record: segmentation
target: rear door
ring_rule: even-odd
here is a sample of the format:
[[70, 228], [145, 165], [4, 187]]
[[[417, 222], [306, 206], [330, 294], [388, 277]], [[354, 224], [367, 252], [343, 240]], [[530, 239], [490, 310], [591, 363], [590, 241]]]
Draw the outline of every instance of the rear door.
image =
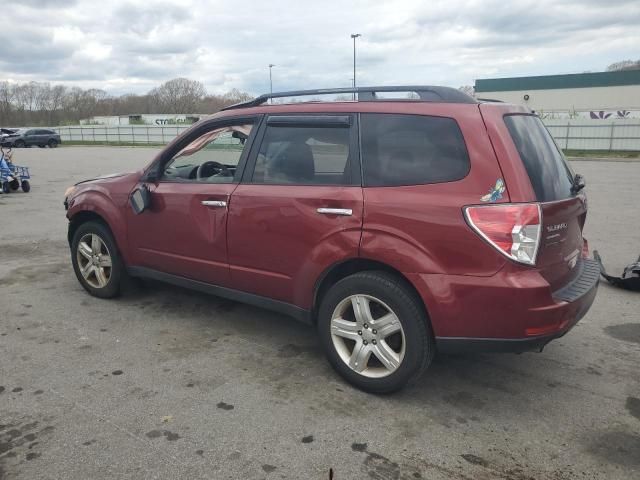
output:
[[[503, 153], [498, 156], [512, 200], [517, 201], [540, 201], [543, 222], [540, 245], [536, 265], [554, 290], [561, 288], [578, 275], [583, 245], [582, 231], [587, 211], [585, 192], [575, 192], [572, 188], [575, 175], [551, 136], [538, 117], [529, 113], [517, 112], [484, 103], [480, 108], [491, 126], [488, 130], [493, 141]], [[529, 186], [522, 185], [522, 179], [529, 182]]]
[[270, 115], [263, 124], [247, 167], [243, 181], [232, 194], [229, 211], [228, 228], [228, 245], [232, 284], [234, 288], [297, 305], [304, 308], [310, 307], [315, 283], [323, 271], [331, 265], [344, 259], [358, 256], [362, 222], [363, 202], [358, 155], [356, 118], [352, 115]]

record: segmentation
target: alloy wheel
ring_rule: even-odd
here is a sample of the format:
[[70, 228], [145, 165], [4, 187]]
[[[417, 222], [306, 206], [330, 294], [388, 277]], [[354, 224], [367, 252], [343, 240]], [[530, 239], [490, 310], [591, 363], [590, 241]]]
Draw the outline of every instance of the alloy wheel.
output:
[[345, 364], [354, 371], [366, 377], [377, 378], [388, 376], [397, 370], [402, 363], [404, 357], [406, 345], [405, 337], [401, 322], [397, 316], [389, 306], [380, 300], [370, 295], [351, 295], [340, 302], [335, 309], [331, 318], [331, 336], [333, 344], [339, 356]]
[[85, 281], [92, 287], [98, 289], [103, 288], [108, 284], [111, 277], [112, 265], [112, 259], [108, 248], [103, 240], [96, 234], [92, 233], [88, 233], [81, 238], [77, 248], [77, 261], [80, 272]]

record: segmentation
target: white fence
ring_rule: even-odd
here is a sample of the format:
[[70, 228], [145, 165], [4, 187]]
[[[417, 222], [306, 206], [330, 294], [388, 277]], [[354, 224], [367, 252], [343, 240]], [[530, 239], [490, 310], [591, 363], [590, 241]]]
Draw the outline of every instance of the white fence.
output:
[[[578, 120], [545, 120], [545, 124], [561, 148], [572, 150], [629, 151], [640, 151], [640, 119], [616, 120], [595, 120], [590, 122], [583, 119]], [[139, 125], [128, 125], [126, 126], [80, 126], [58, 127], [52, 128], [60, 134], [63, 142], [97, 142], [115, 144], [166, 144], [190, 126], [179, 125], [155, 126]]]
[[116, 126], [74, 126], [54, 127], [53, 130], [59, 133], [63, 142], [96, 142], [114, 144], [166, 144], [190, 126], [188, 125], [178, 125], [156, 126], [138, 125]]
[[600, 120], [588, 121], [582, 120], [544, 120], [545, 124], [560, 147], [566, 150], [632, 151], [640, 151], [640, 119], [616, 120]]

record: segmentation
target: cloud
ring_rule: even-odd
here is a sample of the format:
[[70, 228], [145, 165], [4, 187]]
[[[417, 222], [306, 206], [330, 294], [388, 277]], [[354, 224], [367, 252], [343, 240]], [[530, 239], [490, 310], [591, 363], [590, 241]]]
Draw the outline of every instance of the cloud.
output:
[[113, 93], [143, 92], [171, 78], [182, 76], [202, 81], [210, 91], [220, 93], [235, 87], [256, 94], [269, 90], [268, 63], [273, 63], [274, 90], [346, 86], [351, 83], [353, 44], [349, 33], [362, 33], [357, 42], [358, 84], [440, 84], [459, 86], [483, 77], [550, 74], [601, 70], [614, 61], [638, 57], [637, 47], [640, 43], [640, 3], [636, 0], [515, 0], [454, 0], [425, 2], [416, 0], [378, 2], [325, 0], [321, 3], [297, 2], [292, 0], [248, 1], [234, 4], [220, 0], [182, 0], [155, 2], [131, 0], [91, 1], [30, 0], [6, 4], [2, 14], [11, 19], [0, 30], [0, 79], [47, 81], [103, 89]]

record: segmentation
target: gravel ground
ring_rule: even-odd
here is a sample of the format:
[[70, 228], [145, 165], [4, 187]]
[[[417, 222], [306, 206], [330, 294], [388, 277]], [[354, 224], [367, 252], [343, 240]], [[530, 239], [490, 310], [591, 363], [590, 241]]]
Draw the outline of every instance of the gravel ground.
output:
[[[371, 479], [640, 479], [640, 295], [602, 285], [592, 310], [569, 335], [548, 345], [543, 354], [440, 356], [417, 385], [393, 396], [372, 396], [352, 389], [335, 375], [321, 354], [313, 330], [278, 314], [154, 283], [111, 302], [88, 296], [74, 278], [69, 257], [62, 197], [65, 187], [83, 178], [143, 166], [157, 150], [144, 148], [73, 147], [15, 151], [16, 163], [29, 165], [34, 173], [32, 193], [0, 195], [0, 479], [190, 478], [229, 479], [252, 478], [327, 479]], [[618, 273], [640, 253], [640, 227], [638, 223], [638, 186], [640, 162], [575, 162], [572, 166], [587, 177], [590, 209], [585, 233], [592, 249], [598, 248], [610, 271]]]

